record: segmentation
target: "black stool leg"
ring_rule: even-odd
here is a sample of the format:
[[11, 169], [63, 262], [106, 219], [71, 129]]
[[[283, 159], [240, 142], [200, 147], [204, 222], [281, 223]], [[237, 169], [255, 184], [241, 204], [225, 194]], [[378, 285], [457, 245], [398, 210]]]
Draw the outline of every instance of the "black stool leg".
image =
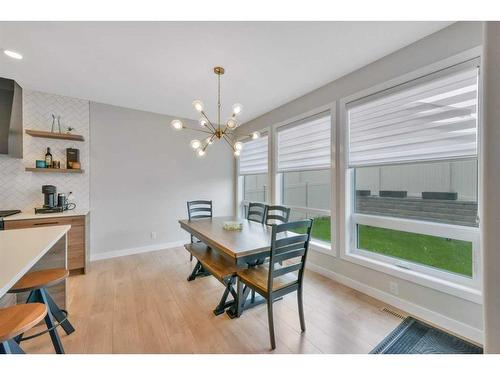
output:
[[25, 354], [25, 353], [17, 343], [13, 340], [9, 340], [4, 342], [0, 343], [0, 354]]
[[50, 294], [43, 290], [48, 304], [48, 307], [51, 313], [55, 319], [59, 322], [66, 333], [68, 335], [74, 332], [75, 330], [74, 328], [64, 314], [53, 300], [50, 295]]
[[[45, 320], [47, 327], [50, 331], [49, 332], [53, 345], [57, 354], [64, 354], [64, 350], [61, 341], [54, 324], [51, 311], [48, 310]], [[50, 306], [47, 299], [47, 295], [43, 289], [36, 290], [36, 292], [43, 303], [47, 306]]]

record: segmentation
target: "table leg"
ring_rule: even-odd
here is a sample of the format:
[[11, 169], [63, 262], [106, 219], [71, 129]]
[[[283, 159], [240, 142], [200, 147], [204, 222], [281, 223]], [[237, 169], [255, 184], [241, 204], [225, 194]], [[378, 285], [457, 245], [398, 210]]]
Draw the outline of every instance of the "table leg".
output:
[[192, 272], [188, 277], [187, 280], [190, 281], [191, 281], [199, 277], [209, 276], [211, 274], [203, 268], [202, 264], [198, 261], [197, 262]]
[[[237, 294], [234, 289], [233, 287], [235, 278], [235, 276], [232, 277], [224, 281], [224, 286], [225, 284], [226, 288], [221, 299], [219, 303], [213, 311], [214, 315], [219, 315], [223, 313], [226, 309], [231, 307], [236, 303], [237, 299]], [[227, 301], [230, 293], [233, 298], [231, 301]]]
[[244, 311], [259, 305], [266, 303], [266, 299], [256, 293], [256, 295], [249, 298], [250, 293], [252, 290], [241, 282], [242, 281], [238, 280], [237, 297], [237, 302], [230, 308], [226, 312], [228, 316], [232, 319], [240, 317]]

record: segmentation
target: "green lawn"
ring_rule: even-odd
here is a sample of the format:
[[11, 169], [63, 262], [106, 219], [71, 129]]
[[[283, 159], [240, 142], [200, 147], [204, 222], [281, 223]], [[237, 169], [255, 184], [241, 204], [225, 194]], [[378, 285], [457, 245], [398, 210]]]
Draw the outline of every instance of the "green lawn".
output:
[[[314, 219], [312, 231], [312, 237], [319, 240], [330, 243], [331, 239], [331, 230], [330, 217], [319, 217]], [[304, 233], [304, 230], [299, 232]]]
[[[397, 258], [403, 259], [408, 261], [430, 266], [471, 277], [472, 275], [472, 243], [470, 242], [412, 233], [368, 226], [363, 225], [359, 225], [359, 240], [358, 247], [362, 249]], [[330, 217], [319, 217], [314, 220], [312, 233], [312, 237], [327, 242], [331, 242]]]

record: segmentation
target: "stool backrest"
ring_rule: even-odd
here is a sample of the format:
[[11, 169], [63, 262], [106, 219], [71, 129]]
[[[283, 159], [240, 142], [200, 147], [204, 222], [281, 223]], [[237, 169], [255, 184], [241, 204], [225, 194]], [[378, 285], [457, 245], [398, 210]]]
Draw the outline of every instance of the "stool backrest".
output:
[[279, 206], [278, 205], [274, 206], [268, 206], [266, 217], [266, 224], [269, 225], [286, 223], [289, 221], [290, 213], [291, 209], [287, 207], [283, 206]]
[[[297, 281], [284, 289], [289, 288], [291, 292], [302, 286], [303, 277], [303, 273], [307, 256], [313, 223], [313, 219], [305, 219], [307, 220], [296, 221], [272, 226], [271, 251], [269, 265], [268, 290], [270, 294], [273, 292], [273, 280], [278, 277], [291, 273], [297, 272]], [[283, 290], [284, 294], [289, 293], [285, 290]], [[282, 267], [279, 263], [283, 263]]]
[[254, 221], [263, 224], [265, 221], [266, 216], [267, 212], [267, 205], [260, 203], [256, 203], [250, 202], [248, 208], [247, 216], [247, 220]]

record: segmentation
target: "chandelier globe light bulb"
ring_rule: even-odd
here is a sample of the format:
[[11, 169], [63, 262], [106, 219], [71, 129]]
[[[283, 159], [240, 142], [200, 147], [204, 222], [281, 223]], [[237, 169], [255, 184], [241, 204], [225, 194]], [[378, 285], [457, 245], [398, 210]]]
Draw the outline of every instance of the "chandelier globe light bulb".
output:
[[193, 139], [190, 143], [191, 147], [196, 150], [197, 149], [201, 146], [201, 142], [197, 139]]
[[234, 145], [235, 150], [240, 151], [243, 149], [243, 143], [241, 142], [236, 142]]
[[232, 106], [233, 112], [235, 115], [239, 115], [242, 112], [243, 108], [242, 104], [238, 103], [237, 103]]
[[235, 129], [237, 127], [237, 123], [235, 119], [231, 118], [229, 118], [226, 123], [228, 128], [231, 129]]
[[183, 127], [183, 123], [179, 120], [176, 119], [171, 122], [171, 126], [176, 130], [181, 130]]
[[199, 100], [194, 100], [192, 103], [193, 106], [196, 111], [201, 112], [203, 111], [204, 107], [203, 102]]

